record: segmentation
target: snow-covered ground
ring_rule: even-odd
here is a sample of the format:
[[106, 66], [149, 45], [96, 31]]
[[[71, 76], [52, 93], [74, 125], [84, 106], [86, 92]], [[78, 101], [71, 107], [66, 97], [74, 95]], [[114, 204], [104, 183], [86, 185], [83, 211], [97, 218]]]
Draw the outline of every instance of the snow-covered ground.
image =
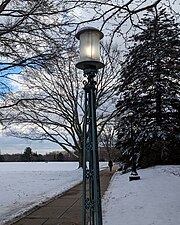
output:
[[37, 205], [61, 193], [70, 188], [78, 183], [82, 181], [82, 170], [78, 169], [78, 163], [43, 163], [45, 162], [37, 163], [7, 163], [3, 162], [5, 163], [0, 163], [0, 225], [7, 221]]
[[[15, 162], [9, 163], [4, 162], [0, 164], [0, 223], [1, 225], [6, 222], [32, 208], [35, 206], [44, 202], [55, 196], [60, 194], [74, 186], [82, 181], [82, 169], [78, 169], [78, 162], [54, 162], [44, 163], [46, 162], [14, 163]], [[100, 169], [107, 166], [106, 162], [100, 164]]]
[[[103, 225], [159, 225], [180, 225], [180, 166], [160, 166], [141, 170], [138, 171], [141, 178], [141, 180], [128, 182], [128, 174], [121, 175], [121, 172], [116, 172], [112, 179], [109, 187], [102, 202], [103, 204]], [[36, 205], [45, 201], [54, 196], [63, 192], [78, 183], [82, 180], [82, 170], [77, 168], [79, 163], [67, 163], [0, 163], [0, 225], [7, 221]], [[102, 163], [99, 167], [107, 166], [107, 163]]]
[[103, 201], [103, 209], [104, 221], [103, 225], [170, 225], [176, 225], [180, 224], [180, 166], [158, 166], [150, 168], [137, 171], [142, 179], [138, 180], [129, 182], [128, 180], [129, 174], [120, 175], [120, 172], [117, 172], [112, 179], [110, 185]]

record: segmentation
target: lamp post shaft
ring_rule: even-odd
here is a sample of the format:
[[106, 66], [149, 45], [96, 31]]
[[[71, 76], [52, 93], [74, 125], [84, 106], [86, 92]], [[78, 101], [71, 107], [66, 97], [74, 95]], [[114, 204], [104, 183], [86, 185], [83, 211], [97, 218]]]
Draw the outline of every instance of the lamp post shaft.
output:
[[[100, 41], [104, 36], [102, 32], [97, 29], [93, 27], [86, 27], [81, 29], [76, 35], [76, 39], [80, 40], [80, 58], [76, 65], [77, 68], [84, 71], [84, 76], [88, 77], [88, 82], [84, 85], [85, 95], [85, 109], [84, 116], [83, 139], [83, 193], [82, 204], [83, 208], [82, 219], [82, 225], [87, 225], [87, 221], [89, 225], [102, 225], [102, 212], [101, 205], [100, 182], [99, 171], [98, 148], [97, 136], [96, 113], [96, 106], [95, 87], [96, 83], [94, 79], [98, 69], [104, 68], [104, 63], [100, 61]], [[87, 167], [87, 163], [89, 163], [89, 168]]]
[[131, 116], [130, 120], [131, 128], [131, 142], [132, 156], [132, 170], [131, 174], [133, 175], [137, 175], [136, 165], [136, 161], [134, 149], [134, 139], [133, 124], [133, 119]]
[[139, 180], [140, 178], [140, 177], [137, 172], [136, 163], [136, 157], [134, 147], [134, 137], [133, 122], [133, 116], [131, 116], [130, 119], [130, 126], [131, 140], [131, 144], [132, 158], [132, 162], [131, 175], [129, 177], [129, 181], [135, 180]]
[[[95, 86], [96, 82], [94, 81], [94, 77], [97, 72], [93, 67], [83, 71], [88, 78], [88, 82], [86, 83], [84, 88], [85, 92], [85, 108], [84, 123], [84, 127], [83, 132], [84, 132], [83, 163], [83, 197], [82, 201], [83, 207], [83, 225], [87, 225], [88, 219], [90, 225], [102, 225], [102, 212], [101, 205], [100, 182], [99, 171], [98, 148], [97, 136], [96, 113], [96, 105], [95, 90]], [[87, 167], [87, 163], [89, 163], [89, 168]]]

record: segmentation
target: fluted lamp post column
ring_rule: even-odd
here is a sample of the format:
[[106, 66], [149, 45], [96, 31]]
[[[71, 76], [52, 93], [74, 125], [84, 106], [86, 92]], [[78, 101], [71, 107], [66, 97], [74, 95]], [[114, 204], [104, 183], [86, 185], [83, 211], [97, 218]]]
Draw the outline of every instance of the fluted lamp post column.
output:
[[139, 180], [140, 178], [140, 177], [137, 172], [136, 163], [136, 157], [134, 149], [134, 136], [133, 123], [134, 113], [132, 112], [131, 111], [128, 115], [128, 116], [130, 119], [130, 127], [131, 143], [131, 148], [132, 158], [132, 162], [131, 173], [129, 177], [129, 181], [135, 180]]
[[99, 170], [98, 147], [97, 136], [96, 113], [96, 98], [95, 94], [96, 86], [96, 82], [94, 79], [99, 69], [103, 68], [104, 64], [100, 60], [100, 41], [103, 37], [103, 33], [97, 29], [93, 27], [85, 27], [76, 34], [76, 38], [80, 41], [80, 58], [76, 65], [76, 67], [84, 72], [84, 76], [87, 77], [87, 81], [84, 87], [85, 94], [84, 101], [84, 114], [83, 137], [83, 186], [82, 209], [82, 225], [102, 225], [102, 211], [101, 204], [100, 183]]

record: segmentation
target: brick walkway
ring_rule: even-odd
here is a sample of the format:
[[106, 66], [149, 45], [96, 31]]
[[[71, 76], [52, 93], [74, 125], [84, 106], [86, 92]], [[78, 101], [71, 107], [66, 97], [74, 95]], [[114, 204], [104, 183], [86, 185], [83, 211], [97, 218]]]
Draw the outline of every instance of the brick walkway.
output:
[[[11, 225], [81, 225], [82, 223], [82, 184], [80, 184], [63, 193], [63, 195], [58, 196], [44, 205], [40, 207], [37, 207], [31, 211], [15, 222], [11, 223]], [[112, 172], [111, 172], [107, 169], [100, 172], [101, 193], [102, 197], [104, 193], [107, 190], [109, 183], [109, 182], [112, 176], [115, 171], [115, 166]]]

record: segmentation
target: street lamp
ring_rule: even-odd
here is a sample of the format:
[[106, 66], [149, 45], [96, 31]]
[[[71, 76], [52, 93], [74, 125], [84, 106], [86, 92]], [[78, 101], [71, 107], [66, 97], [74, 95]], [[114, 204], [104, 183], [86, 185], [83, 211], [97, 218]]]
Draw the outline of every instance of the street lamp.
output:
[[[98, 147], [97, 136], [96, 113], [96, 100], [95, 93], [96, 87], [96, 82], [94, 79], [99, 69], [103, 68], [104, 64], [100, 60], [100, 41], [103, 37], [103, 33], [97, 29], [93, 27], [85, 27], [76, 34], [76, 38], [80, 41], [80, 58], [76, 65], [77, 68], [83, 70], [84, 74], [87, 78], [87, 82], [84, 87], [85, 93], [84, 115], [83, 134], [83, 180], [82, 213], [82, 225], [86, 225], [88, 221], [87, 220], [89, 217], [89, 224], [96, 225], [102, 225], [102, 209], [101, 204], [100, 183], [99, 170]], [[89, 164], [89, 169], [87, 166], [87, 161]]]
[[131, 138], [131, 142], [132, 158], [132, 164], [131, 175], [129, 177], [129, 181], [135, 180], [139, 180], [140, 178], [140, 177], [137, 172], [136, 163], [136, 156], [134, 150], [134, 136], [133, 127], [133, 123], [134, 113], [132, 112], [131, 111], [128, 115], [130, 119], [130, 128]]
[[100, 41], [103, 37], [104, 36], [102, 32], [97, 29], [93, 27], [87, 27], [80, 29], [76, 36], [77, 39], [80, 40], [80, 58], [77, 64], [76, 65], [77, 68], [84, 70], [86, 70], [90, 68], [100, 69], [104, 67], [104, 65], [100, 60]]

